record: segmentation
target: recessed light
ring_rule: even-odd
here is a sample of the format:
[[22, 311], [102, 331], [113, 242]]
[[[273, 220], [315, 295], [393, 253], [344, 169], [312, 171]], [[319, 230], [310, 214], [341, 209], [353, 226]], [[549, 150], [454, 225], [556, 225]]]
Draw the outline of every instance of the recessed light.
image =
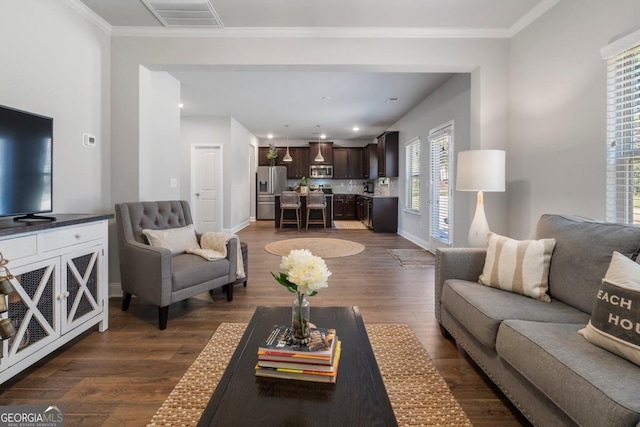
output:
[[355, 132], [356, 132], [360, 130], [361, 129], [357, 126], [355, 126], [351, 129]]
[[182, 104], [181, 102], [179, 105], [179, 108], [183, 108], [184, 106], [183, 102]]
[[268, 139], [273, 139], [274, 135], [273, 137], [273, 134], [269, 133], [267, 136]]
[[385, 100], [385, 103], [394, 103], [398, 102], [399, 98], [397, 97], [390, 97]]

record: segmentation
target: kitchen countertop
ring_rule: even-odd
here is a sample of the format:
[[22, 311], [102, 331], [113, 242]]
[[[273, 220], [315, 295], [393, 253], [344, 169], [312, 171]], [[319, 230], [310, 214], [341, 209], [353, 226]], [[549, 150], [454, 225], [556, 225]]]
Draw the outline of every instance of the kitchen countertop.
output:
[[385, 195], [369, 193], [361, 193], [363, 192], [357, 193], [337, 193], [335, 192], [332, 194], [337, 195], [356, 195], [371, 198], [398, 198], [398, 196], [389, 195]]

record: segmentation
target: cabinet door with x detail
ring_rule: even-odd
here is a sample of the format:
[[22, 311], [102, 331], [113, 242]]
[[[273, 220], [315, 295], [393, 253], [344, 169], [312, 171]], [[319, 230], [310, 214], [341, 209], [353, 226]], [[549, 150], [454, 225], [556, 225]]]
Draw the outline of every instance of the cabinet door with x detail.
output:
[[58, 297], [61, 302], [62, 333], [65, 333], [86, 320], [100, 314], [105, 297], [98, 285], [101, 272], [103, 268], [103, 247], [99, 245], [62, 256], [62, 270], [61, 291]]
[[57, 305], [56, 298], [58, 283], [59, 258], [54, 258], [11, 269], [14, 278], [10, 279], [16, 291], [8, 295], [8, 316], [13, 320], [17, 333], [12, 339], [1, 342], [5, 347], [2, 352], [7, 357], [3, 360], [3, 364], [11, 365], [24, 357], [42, 348], [60, 336], [60, 326], [57, 320]]

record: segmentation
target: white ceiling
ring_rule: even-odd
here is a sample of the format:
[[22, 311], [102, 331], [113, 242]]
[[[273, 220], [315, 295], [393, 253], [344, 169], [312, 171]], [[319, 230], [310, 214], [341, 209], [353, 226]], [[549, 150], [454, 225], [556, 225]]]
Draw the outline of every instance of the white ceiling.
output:
[[[290, 126], [290, 139], [316, 140], [318, 124], [330, 140], [353, 139], [371, 139], [386, 129], [447, 80], [452, 74], [333, 71], [287, 68], [271, 68], [223, 70], [204, 67], [175, 66], [161, 69], [169, 72], [182, 83], [183, 115], [209, 115], [233, 117], [260, 139], [272, 132], [276, 138], [285, 138], [285, 124]], [[522, 28], [556, 4], [557, 0], [248, 0], [210, 0], [225, 28], [201, 30], [212, 32], [250, 31], [254, 33], [306, 29], [332, 31], [445, 31], [502, 34], [505, 38]], [[152, 31], [156, 36], [177, 29], [164, 27], [140, 0], [79, 0], [107, 23], [114, 35], [131, 31]], [[400, 98], [396, 103], [384, 102], [389, 97]], [[356, 125], [360, 127], [359, 133], [351, 130]]]

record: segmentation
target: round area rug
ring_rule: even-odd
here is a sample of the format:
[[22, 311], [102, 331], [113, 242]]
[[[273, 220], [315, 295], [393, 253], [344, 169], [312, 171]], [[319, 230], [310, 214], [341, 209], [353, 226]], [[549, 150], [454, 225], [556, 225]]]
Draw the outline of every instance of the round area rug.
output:
[[365, 248], [362, 244], [355, 242], [346, 240], [329, 238], [296, 238], [269, 243], [265, 246], [265, 250], [271, 254], [283, 256], [288, 255], [291, 250], [296, 249], [308, 249], [314, 255], [324, 258], [333, 258], [349, 256], [362, 252]]

